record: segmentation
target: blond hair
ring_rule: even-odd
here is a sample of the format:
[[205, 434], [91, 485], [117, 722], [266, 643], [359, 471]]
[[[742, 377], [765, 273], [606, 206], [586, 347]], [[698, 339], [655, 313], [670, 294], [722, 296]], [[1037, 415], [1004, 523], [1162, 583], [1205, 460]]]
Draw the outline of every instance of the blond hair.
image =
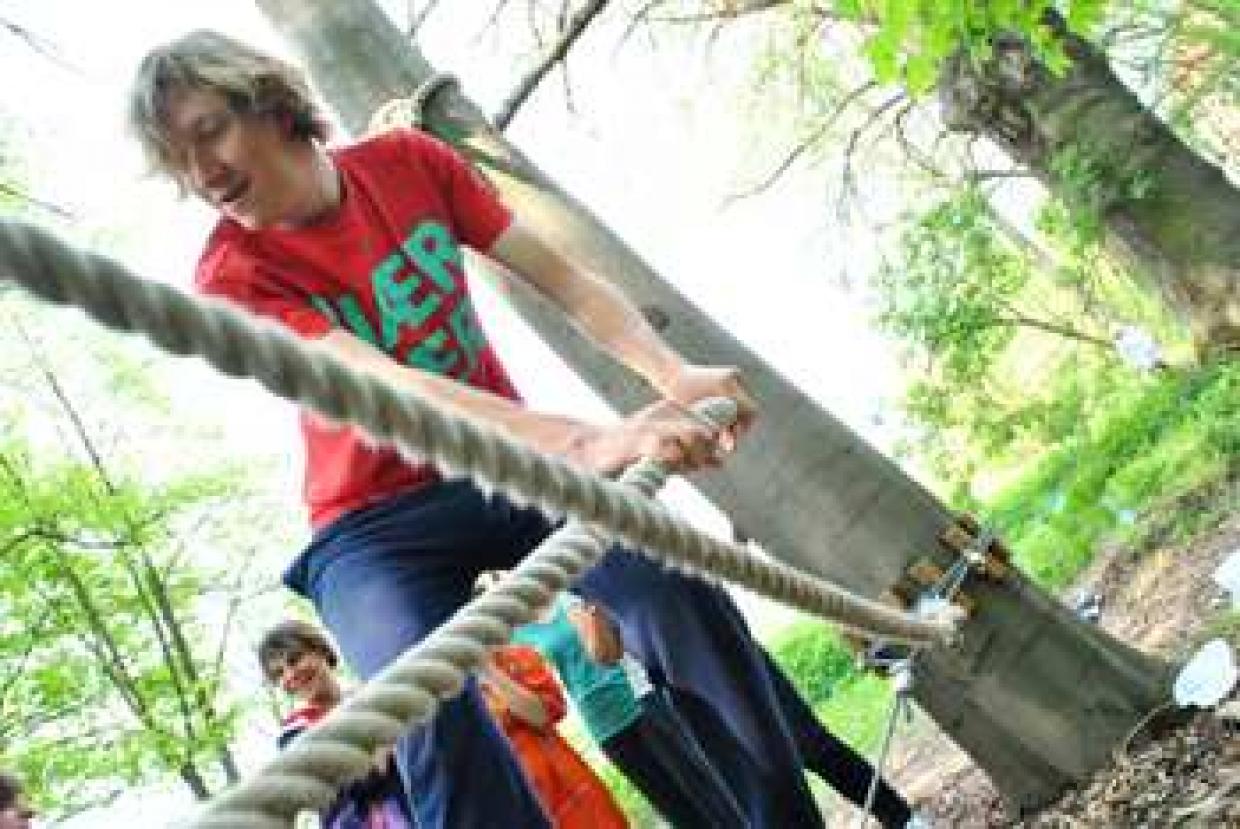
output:
[[292, 138], [325, 140], [330, 129], [328, 122], [312, 95], [304, 74], [296, 67], [278, 58], [268, 55], [225, 35], [209, 30], [196, 30], [149, 52], [140, 63], [129, 94], [128, 119], [130, 128], [140, 144], [153, 170], [176, 178], [179, 166], [170, 140], [168, 120], [170, 97], [177, 92], [195, 89], [217, 92], [238, 114], [265, 115], [287, 120]]

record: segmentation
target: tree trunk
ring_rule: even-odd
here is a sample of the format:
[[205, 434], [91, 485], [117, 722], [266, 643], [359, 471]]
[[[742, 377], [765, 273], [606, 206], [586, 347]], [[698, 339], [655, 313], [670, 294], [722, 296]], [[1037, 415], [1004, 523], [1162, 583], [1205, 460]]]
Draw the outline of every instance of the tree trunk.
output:
[[1037, 61], [1026, 42], [1018, 37], [999, 38], [992, 60], [979, 67], [964, 55], [951, 62], [939, 85], [945, 123], [954, 129], [987, 136], [1035, 174], [1070, 207], [1099, 215], [1103, 243], [1150, 285], [1193, 334], [1199, 345], [1210, 349], [1240, 347], [1240, 191], [1228, 181], [1222, 170], [1193, 152], [1114, 75], [1104, 55], [1086, 41], [1068, 32], [1059, 18], [1049, 18], [1072, 61], [1065, 73], [1058, 77]]
[[[432, 97], [425, 124], [453, 143], [485, 171], [524, 219], [582, 264], [613, 280], [679, 350], [694, 361], [741, 366], [763, 407], [764, 419], [725, 471], [696, 481], [709, 497], [776, 556], [874, 598], [893, 585], [911, 561], [929, 555], [947, 559], [936, 539], [952, 519], [944, 506], [663, 281], [619, 239], [491, 129], [476, 107], [449, 85]], [[1106, 761], [1110, 749], [1167, 696], [1166, 666], [1075, 620], [1054, 601], [1017, 575], [1009, 583], [968, 585], [980, 608], [956, 648], [929, 653], [922, 662], [915, 693], [919, 702], [988, 773], [1012, 803], [1022, 808], [1038, 806]], [[257, 0], [260, 7], [303, 56], [317, 84], [351, 130], [361, 131], [375, 109], [392, 98], [408, 96], [435, 71], [369, 0]], [[516, 307], [571, 366], [619, 410], [631, 410], [649, 398], [649, 391], [594, 348], [540, 298], [515, 286], [509, 291]]]

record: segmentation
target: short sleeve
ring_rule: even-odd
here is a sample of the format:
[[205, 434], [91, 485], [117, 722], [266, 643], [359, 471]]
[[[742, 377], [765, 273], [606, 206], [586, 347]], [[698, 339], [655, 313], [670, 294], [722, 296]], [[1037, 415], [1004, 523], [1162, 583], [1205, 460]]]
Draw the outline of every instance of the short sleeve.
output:
[[486, 253], [512, 222], [512, 214], [492, 185], [459, 154], [447, 144], [424, 132], [407, 129], [402, 136], [411, 152], [424, 163], [444, 194], [459, 239], [476, 250]]
[[282, 325], [302, 337], [312, 339], [324, 336], [334, 327], [334, 322], [324, 311], [314, 306], [309, 298], [298, 294], [295, 290], [282, 286], [277, 276], [269, 272], [267, 267], [231, 247], [221, 246], [207, 251], [201, 259], [195, 275], [195, 290], [203, 295], [227, 301], [251, 313]]

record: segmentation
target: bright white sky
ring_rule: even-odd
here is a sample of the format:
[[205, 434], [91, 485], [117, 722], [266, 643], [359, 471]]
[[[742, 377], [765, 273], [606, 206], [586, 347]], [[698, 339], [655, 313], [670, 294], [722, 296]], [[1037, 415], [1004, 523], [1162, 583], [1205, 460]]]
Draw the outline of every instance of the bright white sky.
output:
[[[750, 47], [741, 38], [723, 37], [709, 53], [666, 36], [655, 49], [640, 34], [619, 49], [617, 24], [592, 32], [570, 62], [575, 112], [568, 113], [559, 77], [553, 76], [513, 124], [509, 135], [535, 162], [591, 207], [685, 293], [855, 429], [874, 436], [873, 419], [896, 380], [888, 347], [868, 329], [856, 298], [836, 289], [841, 272], [861, 273], [873, 257], [864, 246], [835, 248], [822, 175], [793, 174], [766, 195], [721, 209], [725, 197], [766, 172], [780, 156], [788, 135], [764, 145], [739, 115], [735, 101], [747, 94]], [[6, 79], [3, 109], [22, 121], [36, 195], [75, 211], [94, 239], [105, 240], [119, 257], [143, 274], [185, 285], [211, 217], [192, 203], [177, 203], [169, 186], [141, 179], [141, 161], [122, 129], [123, 96], [133, 68], [146, 49], [197, 26], [214, 27], [275, 51], [285, 48], [255, 7], [245, 0], [181, 3], [164, 0], [118, 0], [109, 4], [56, 0], [0, 0], [0, 17], [50, 39], [72, 70], [32, 53], [21, 41], [0, 32], [0, 72]], [[463, 77], [467, 92], [490, 110], [511, 85], [514, 55], [494, 33], [479, 33], [496, 0], [450, 0], [432, 15], [420, 42], [432, 62]], [[291, 472], [297, 463], [291, 421], [285, 409], [240, 386], [190, 372], [177, 397], [230, 423], [227, 452], [269, 454], [279, 446]], [[606, 416], [606, 408], [503, 309], [480, 302], [511, 369], [534, 406]], [[153, 799], [123, 801], [107, 813], [82, 816], [68, 824], [78, 829], [165, 820], [187, 806], [179, 792], [153, 813]], [[708, 529], [723, 532], [726, 522], [681, 489], [673, 501]], [[758, 615], [760, 625], [784, 618], [767, 610]], [[403, 4], [386, 3], [399, 15]]]

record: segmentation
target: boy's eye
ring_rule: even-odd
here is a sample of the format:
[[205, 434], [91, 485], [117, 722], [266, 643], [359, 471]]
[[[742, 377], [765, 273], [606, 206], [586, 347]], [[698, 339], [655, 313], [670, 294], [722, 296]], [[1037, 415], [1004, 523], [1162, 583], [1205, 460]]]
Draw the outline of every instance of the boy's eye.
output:
[[203, 118], [198, 121], [194, 129], [195, 138], [200, 141], [218, 138], [224, 131], [227, 125], [227, 117], [222, 114], [215, 114]]

